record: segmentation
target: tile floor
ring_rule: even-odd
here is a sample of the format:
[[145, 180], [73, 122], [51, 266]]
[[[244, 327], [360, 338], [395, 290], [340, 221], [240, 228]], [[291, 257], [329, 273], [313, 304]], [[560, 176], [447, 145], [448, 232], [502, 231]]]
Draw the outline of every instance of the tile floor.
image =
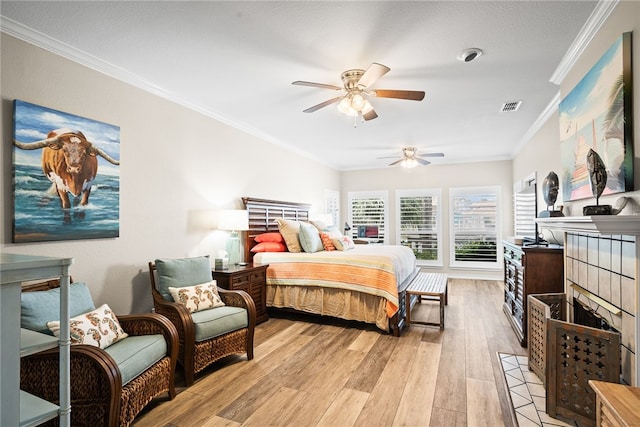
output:
[[554, 426], [573, 427], [578, 425], [572, 421], [568, 423], [551, 417], [545, 412], [545, 390], [541, 380], [537, 376], [537, 375], [528, 369], [528, 360], [526, 356], [517, 356], [512, 354], [498, 353], [509, 391], [515, 414], [519, 427], [550, 427]]

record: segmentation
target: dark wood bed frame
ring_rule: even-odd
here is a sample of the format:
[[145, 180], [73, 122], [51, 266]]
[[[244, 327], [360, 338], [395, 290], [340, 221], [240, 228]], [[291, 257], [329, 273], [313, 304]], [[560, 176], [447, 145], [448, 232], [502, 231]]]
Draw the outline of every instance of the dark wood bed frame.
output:
[[[310, 204], [280, 201], [247, 197], [243, 197], [242, 200], [248, 213], [249, 221], [249, 228], [245, 235], [245, 240], [244, 249], [246, 262], [252, 262], [254, 253], [250, 250], [256, 245], [255, 237], [261, 233], [278, 231], [277, 223], [274, 220], [278, 218], [301, 221], [309, 221], [309, 214]], [[389, 319], [389, 331], [395, 336], [399, 336], [406, 325], [405, 291], [409, 284], [415, 276], [413, 273], [406, 281], [399, 285], [399, 310], [393, 317]]]

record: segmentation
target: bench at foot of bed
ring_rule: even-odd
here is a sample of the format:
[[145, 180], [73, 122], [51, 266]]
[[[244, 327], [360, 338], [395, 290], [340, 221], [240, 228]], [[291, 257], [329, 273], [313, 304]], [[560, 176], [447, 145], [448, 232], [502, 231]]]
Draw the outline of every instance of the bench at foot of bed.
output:
[[[412, 323], [439, 326], [441, 330], [444, 329], [444, 308], [448, 303], [448, 291], [447, 289], [448, 275], [439, 273], [424, 273], [422, 272], [417, 274], [415, 278], [408, 286], [405, 293], [406, 321], [407, 327]], [[440, 319], [440, 323], [427, 322], [411, 320], [411, 296], [416, 294], [418, 304], [423, 300], [434, 300], [439, 301]]]

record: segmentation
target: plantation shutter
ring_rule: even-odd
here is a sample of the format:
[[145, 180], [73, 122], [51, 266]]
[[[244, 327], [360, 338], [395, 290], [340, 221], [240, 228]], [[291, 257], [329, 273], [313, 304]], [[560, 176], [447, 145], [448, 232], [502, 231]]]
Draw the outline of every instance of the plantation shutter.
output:
[[349, 192], [349, 218], [351, 229], [347, 234], [354, 239], [357, 237], [358, 226], [378, 226], [378, 241], [386, 241], [386, 228], [387, 206], [387, 192]]
[[535, 224], [536, 212], [536, 196], [535, 192], [529, 193], [516, 192], [514, 195], [514, 218], [515, 236], [524, 237], [530, 237], [535, 238], [536, 228]]
[[399, 225], [399, 231], [398, 242], [411, 248], [419, 261], [423, 264], [436, 264], [441, 265], [441, 227], [439, 219], [440, 215], [440, 190], [397, 190], [397, 201]]
[[476, 187], [474, 188], [459, 188], [451, 189], [451, 204], [452, 218], [451, 225], [452, 237], [453, 261], [459, 265], [467, 263], [492, 263], [497, 264], [498, 224], [498, 189], [494, 187]]

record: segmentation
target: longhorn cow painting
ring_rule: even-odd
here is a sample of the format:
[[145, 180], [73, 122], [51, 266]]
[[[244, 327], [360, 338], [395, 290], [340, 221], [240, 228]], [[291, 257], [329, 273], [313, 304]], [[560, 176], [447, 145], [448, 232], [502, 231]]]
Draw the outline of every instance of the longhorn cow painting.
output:
[[15, 99], [14, 106], [13, 162], [14, 204], [13, 243], [106, 238], [119, 237], [120, 149], [120, 130], [117, 126], [70, 114]]

